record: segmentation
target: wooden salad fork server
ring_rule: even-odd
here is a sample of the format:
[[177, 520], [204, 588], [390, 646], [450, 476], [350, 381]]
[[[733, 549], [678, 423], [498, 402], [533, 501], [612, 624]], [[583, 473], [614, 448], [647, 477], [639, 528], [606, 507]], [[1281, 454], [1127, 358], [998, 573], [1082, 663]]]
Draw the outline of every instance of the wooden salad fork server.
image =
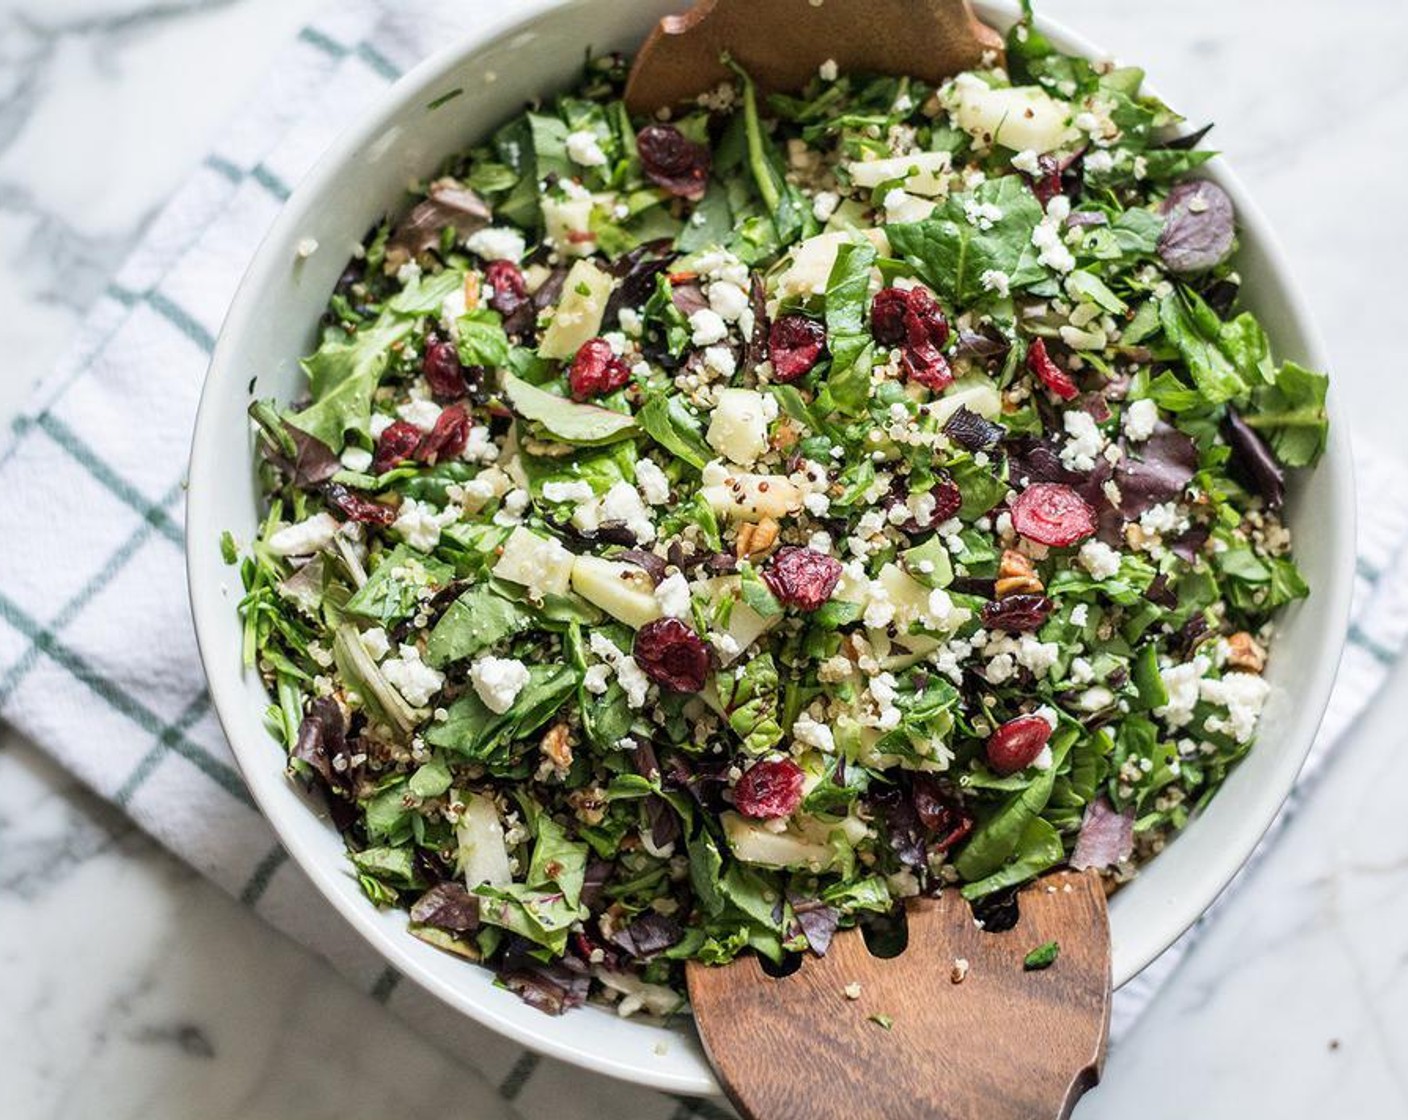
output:
[[[1065, 871], [1047, 875], [1017, 894], [1018, 922], [1006, 932], [987, 932], [976, 925], [969, 905], [955, 889], [911, 904], [907, 911], [908, 941], [902, 954], [887, 960], [872, 956], [859, 929], [838, 932], [824, 957], [808, 956], [794, 973], [774, 979], [751, 954], [722, 967], [690, 962], [686, 971], [696, 1025], [725, 1094], [746, 1120], [1046, 1120], [1067, 1117], [1081, 1095], [1098, 1081], [1106, 1048], [1111, 996], [1109, 931], [1104, 891], [1097, 873]], [[1046, 968], [1027, 968], [1027, 955], [1054, 942], [1059, 949]]]
[[663, 18], [639, 51], [624, 94], [631, 112], [648, 115], [711, 89], [730, 75], [721, 58], [726, 52], [750, 73], [762, 91], [794, 91], [804, 86], [823, 64], [833, 60], [840, 72], [864, 72], [914, 76], [934, 83], [1003, 55], [1003, 37], [977, 19], [966, 0], [700, 0], [686, 12]]

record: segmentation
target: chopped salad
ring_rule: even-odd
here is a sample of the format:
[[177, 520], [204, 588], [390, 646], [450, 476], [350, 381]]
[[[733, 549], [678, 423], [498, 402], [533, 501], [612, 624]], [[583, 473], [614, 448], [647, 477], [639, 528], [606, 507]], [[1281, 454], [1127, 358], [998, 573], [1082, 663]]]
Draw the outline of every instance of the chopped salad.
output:
[[905, 899], [949, 889], [989, 908], [1050, 867], [1100, 868], [1115, 887], [1182, 828], [1252, 746], [1268, 686], [1262, 676], [1277, 610], [1307, 594], [1281, 516], [1287, 470], [1312, 466], [1326, 445], [1325, 376], [1277, 358], [1241, 298], [1233, 204], [1199, 169], [1211, 156], [1130, 69], [1059, 54], [1027, 16], [1010, 34], [1005, 65], [961, 74], [936, 89], [913, 79], [822, 72], [798, 95], [761, 96], [745, 72], [666, 118], [633, 120], [621, 102], [625, 60], [593, 58], [578, 89], [525, 111], [418, 187], [407, 214], [373, 229], [332, 293], [301, 401], [253, 405], [268, 507], [255, 541], [223, 545], [244, 576], [245, 659], [269, 684], [268, 725], [287, 748], [290, 775], [321, 792], [365, 895], [378, 906], [405, 907], [416, 936], [496, 970], [503, 983], [552, 1013], [594, 997], [661, 1015], [683, 1006], [683, 961], [825, 952], [836, 929], [893, 922]]

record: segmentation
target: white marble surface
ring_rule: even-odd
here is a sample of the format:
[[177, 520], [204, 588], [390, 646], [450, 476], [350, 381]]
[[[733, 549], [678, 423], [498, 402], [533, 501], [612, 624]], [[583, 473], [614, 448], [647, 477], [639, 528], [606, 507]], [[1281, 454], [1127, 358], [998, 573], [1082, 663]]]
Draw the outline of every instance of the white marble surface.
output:
[[[160, 851], [15, 735], [0, 731], [0, 1118], [287, 1118], [476, 1115], [492, 1110], [462, 1099], [460, 1064]], [[1103, 1088], [1079, 1106], [1081, 1120], [1341, 1116], [1367, 1120], [1408, 1116], [1408, 834], [1399, 791], [1408, 788], [1408, 670], [1400, 669], [1288, 832], [1108, 1067]], [[1048, 0], [1042, 7], [1152, 71], [1161, 90], [1193, 119], [1216, 119], [1218, 138], [1279, 228], [1328, 336], [1343, 401], [1357, 432], [1408, 455], [1401, 433], [1408, 400], [1393, 337], [1403, 322], [1397, 263], [1408, 257], [1408, 226], [1380, 213], [1408, 184], [1408, 75], [1400, 58], [1408, 20], [1403, 0], [1126, 3], [1115, 0]], [[211, 131], [236, 108], [316, 0], [0, 0], [0, 416], [8, 416], [52, 363], [87, 305], [168, 192], [200, 157]]]

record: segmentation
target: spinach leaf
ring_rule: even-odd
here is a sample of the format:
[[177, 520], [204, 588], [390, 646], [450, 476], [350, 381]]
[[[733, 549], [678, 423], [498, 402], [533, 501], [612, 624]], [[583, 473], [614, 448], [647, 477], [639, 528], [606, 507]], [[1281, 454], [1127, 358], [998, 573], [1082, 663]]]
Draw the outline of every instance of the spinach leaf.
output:
[[492, 310], [480, 308], [468, 311], [457, 319], [458, 337], [457, 348], [460, 361], [467, 366], [478, 366], [493, 369], [508, 365], [510, 354], [510, 345], [499, 314]]
[[417, 610], [421, 593], [426, 589], [443, 586], [452, 580], [454, 572], [450, 565], [402, 544], [383, 556], [364, 585], [346, 601], [343, 609], [348, 613], [377, 621], [384, 625], [393, 624], [407, 618]]
[[779, 677], [772, 655], [768, 653], [751, 659], [741, 669], [720, 671], [714, 677], [720, 700], [731, 728], [742, 738], [744, 750], [752, 754], [763, 754], [782, 739], [782, 730], [778, 721]]
[[466, 591], [448, 608], [429, 634], [426, 649], [426, 662], [436, 668], [442, 668], [451, 662], [467, 658], [528, 627], [532, 619], [530, 613], [518, 605], [496, 594], [488, 586], [475, 586]]
[[1013, 857], [1021, 855], [1029, 840], [1028, 831], [1032, 821], [1037, 820], [1050, 797], [1058, 771], [1078, 732], [1066, 731], [1059, 734], [1052, 744], [1053, 761], [1051, 766], [1037, 774], [1026, 787], [1015, 793], [973, 833], [954, 863], [961, 877], [971, 884], [991, 876]]
[[1266, 438], [1277, 457], [1289, 467], [1311, 466], [1321, 457], [1328, 439], [1328, 422], [1325, 407], [1329, 378], [1288, 361], [1281, 368], [1273, 384], [1259, 389], [1254, 397], [1255, 411], [1245, 414], [1242, 419]]
[[632, 415], [595, 405], [576, 402], [541, 389], [505, 372], [503, 376], [503, 387], [506, 398], [517, 414], [526, 419], [536, 421], [552, 436], [565, 442], [581, 445], [601, 444], [628, 437], [637, 430]]
[[825, 299], [825, 319], [832, 362], [827, 384], [833, 401], [841, 411], [854, 414], [864, 407], [870, 392], [870, 375], [875, 353], [875, 345], [865, 321], [871, 271], [876, 259], [876, 251], [867, 241], [843, 243], [838, 248], [834, 264], [828, 278]]
[[503, 766], [510, 761], [509, 747], [547, 722], [559, 709], [578, 682], [577, 672], [562, 664], [529, 666], [529, 679], [512, 707], [502, 714], [491, 711], [474, 691], [467, 692], [452, 704], [444, 721], [432, 724], [424, 733], [426, 742], [491, 766]]
[[700, 433], [698, 421], [690, 415], [681, 396], [660, 391], [649, 396], [636, 415], [636, 423], [651, 439], [682, 461], [700, 471], [714, 456]]
[[[964, 307], [990, 300], [993, 294], [983, 287], [981, 276], [990, 270], [1006, 274], [1013, 290], [1045, 281], [1047, 275], [1032, 244], [1032, 235], [1043, 216], [1040, 206], [1019, 175], [988, 180], [970, 192], [953, 195], [928, 219], [915, 223], [897, 223], [886, 227], [892, 250], [907, 261], [951, 306]], [[969, 219], [968, 208], [1002, 214], [991, 219], [991, 229]]]

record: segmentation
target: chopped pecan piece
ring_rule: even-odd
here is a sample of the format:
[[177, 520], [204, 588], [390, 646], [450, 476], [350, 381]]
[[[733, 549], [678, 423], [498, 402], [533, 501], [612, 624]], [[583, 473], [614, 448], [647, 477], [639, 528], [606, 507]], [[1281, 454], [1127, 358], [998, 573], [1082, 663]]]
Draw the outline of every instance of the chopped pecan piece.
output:
[[780, 530], [779, 522], [770, 517], [764, 517], [758, 522], [745, 522], [740, 525], [735, 545], [735, 553], [738, 559], [751, 559], [763, 556], [776, 543]]
[[1228, 651], [1227, 666], [1233, 669], [1254, 673], [1262, 673], [1266, 662], [1266, 651], [1248, 632], [1236, 632], [1227, 638]]
[[1019, 594], [1042, 594], [1044, 587], [1029, 558], [1011, 548], [1003, 551], [995, 584], [995, 592], [998, 598]]

